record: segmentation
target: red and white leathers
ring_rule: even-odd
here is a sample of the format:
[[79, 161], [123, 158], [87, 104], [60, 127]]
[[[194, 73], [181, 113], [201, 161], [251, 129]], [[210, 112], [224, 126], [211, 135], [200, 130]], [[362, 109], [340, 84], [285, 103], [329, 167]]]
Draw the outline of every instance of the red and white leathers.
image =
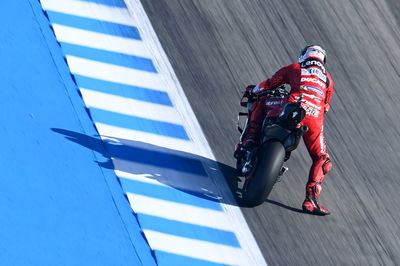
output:
[[284, 84], [289, 84], [291, 89], [288, 102], [296, 102], [302, 94], [302, 106], [306, 111], [306, 117], [300, 124], [307, 125], [309, 129], [303, 136], [304, 141], [313, 162], [309, 174], [308, 182], [306, 188], [306, 199], [302, 206], [305, 211], [323, 214], [329, 214], [329, 211], [318, 204], [318, 196], [321, 190], [321, 184], [325, 176], [331, 170], [331, 163], [328, 155], [326, 151], [325, 137], [323, 132], [324, 116], [325, 112], [329, 110], [329, 104], [334, 88], [334, 83], [330, 75], [325, 69], [324, 65], [321, 61], [311, 58], [301, 63], [296, 63], [285, 66], [275, 73], [273, 77], [264, 81], [251, 90], [254, 95], [260, 95], [259, 100], [253, 103], [251, 110], [251, 115], [244, 135], [243, 146], [258, 140], [262, 123], [268, 110], [268, 106], [266, 105], [267, 97], [261, 95], [267, 90], [274, 89]]

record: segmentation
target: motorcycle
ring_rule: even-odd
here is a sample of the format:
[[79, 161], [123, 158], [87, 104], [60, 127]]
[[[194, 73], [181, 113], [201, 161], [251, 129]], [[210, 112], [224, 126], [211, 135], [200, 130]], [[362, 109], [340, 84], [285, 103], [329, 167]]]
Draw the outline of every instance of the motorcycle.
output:
[[[287, 103], [289, 92], [282, 87], [278, 87], [276, 90], [266, 92], [267, 99], [265, 103], [270, 109], [267, 113], [262, 125], [261, 136], [259, 145], [253, 149], [247, 150], [241, 147], [235, 151], [235, 156], [237, 160], [236, 167], [237, 173], [239, 177], [244, 177], [245, 181], [242, 191], [242, 198], [245, 204], [249, 207], [254, 207], [260, 205], [266, 200], [274, 186], [288, 168], [283, 165], [290, 157], [291, 152], [295, 150], [298, 146], [301, 138], [308, 129], [307, 125], [298, 126], [300, 122], [304, 119], [306, 112], [301, 105], [302, 97], [299, 97], [298, 101], [293, 103]], [[247, 112], [240, 112], [238, 116], [238, 129], [241, 134], [240, 139], [241, 144], [245, 133], [239, 125], [239, 120], [241, 116], [246, 116], [247, 118], [243, 128], [246, 128], [248, 119], [251, 115], [251, 106], [255, 100], [250, 94], [246, 91], [240, 103], [243, 107], [247, 107]]]

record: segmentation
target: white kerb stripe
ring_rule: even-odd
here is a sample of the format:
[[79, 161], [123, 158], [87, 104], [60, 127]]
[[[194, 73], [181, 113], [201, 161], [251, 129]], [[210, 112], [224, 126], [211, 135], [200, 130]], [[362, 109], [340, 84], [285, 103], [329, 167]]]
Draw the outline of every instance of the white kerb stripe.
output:
[[103, 136], [142, 142], [161, 147], [184, 152], [190, 153], [194, 153], [205, 158], [211, 159], [210, 155], [206, 153], [201, 153], [199, 147], [194, 143], [190, 140], [186, 140], [165, 136], [155, 134], [141, 131], [118, 127], [98, 122], [95, 122], [96, 127], [100, 134]]
[[143, 41], [100, 33], [85, 30], [67, 26], [57, 24], [53, 24], [53, 29], [56, 35], [59, 42], [63, 42], [78, 45], [124, 54], [129, 55], [137, 56], [147, 58], [151, 58], [151, 53], [147, 50]]
[[81, 58], [75, 56], [67, 55], [66, 57], [71, 73], [98, 79], [113, 82], [129, 85], [142, 87], [161, 91], [165, 91], [164, 86], [165, 86], [161, 79], [162, 75], [161, 74], [142, 71], [126, 67], [119, 66], [111, 64], [99, 62], [92, 60]]
[[155, 179], [153, 174], [134, 174], [126, 172], [124, 172], [120, 170], [114, 170], [116, 174], [119, 178], [122, 178], [137, 181], [146, 183], [154, 185], [158, 185], [164, 187], [169, 187], [169, 186], [160, 182]]
[[162, 233], [149, 230], [143, 230], [147, 239], [153, 250], [158, 250], [167, 252], [198, 259], [210, 261], [217, 263], [220, 263], [234, 265], [244, 265], [248, 263], [242, 249], [204, 241], [186, 238]]
[[[156, 174], [152, 171], [148, 171], [151, 173], [147, 173], [139, 174], [135, 174], [127, 172], [120, 170], [115, 170], [116, 175], [120, 178], [132, 180], [145, 183], [156, 185], [164, 187], [170, 187], [170, 186], [159, 181], [158, 179], [163, 180], [170, 180], [174, 178], [174, 176], [170, 176], [163, 178], [162, 174]], [[197, 180], [192, 180], [194, 181], [184, 186], [189, 188], [187, 190], [200, 192], [205, 194], [206, 193], [208, 194], [213, 193], [207, 188], [214, 185], [210, 179], [205, 179], [204, 176], [200, 176], [192, 175], [195, 179], [197, 176]], [[196, 185], [201, 182], [203, 184]], [[115, 163], [118, 164], [118, 161]]]
[[96, 3], [92, 3], [83, 1], [67, 0], [41, 0], [42, 7], [46, 10], [84, 17], [99, 20], [121, 24], [131, 26], [135, 26], [128, 10], [125, 8], [112, 7], [104, 5], [100, 5]]
[[[134, 174], [118, 170], [115, 171], [117, 175], [120, 179], [138, 181], [136, 182], [151, 184], [160, 187], [164, 187], [171, 188], [168, 184], [172, 184], [176, 190], [183, 190], [189, 192], [200, 193], [211, 200], [217, 200], [221, 198], [215, 194], [215, 187], [211, 180], [204, 177], [204, 176], [192, 174], [186, 174], [187, 179], [191, 181], [186, 183], [182, 182], [180, 177], [181, 173], [179, 171], [169, 170], [166, 171], [154, 166], [132, 162], [120, 159], [116, 159], [112, 161], [117, 170], [121, 164], [126, 169], [140, 169], [142, 174]], [[170, 194], [177, 194], [175, 190]]]
[[92, 107], [108, 111], [126, 115], [139, 117], [164, 122], [180, 125], [185, 122], [179, 120], [180, 116], [176, 109], [172, 107], [155, 104], [136, 100], [118, 96], [113, 95], [81, 88], [80, 90], [82, 94], [84, 100], [87, 107]]
[[128, 198], [134, 211], [139, 214], [145, 214], [164, 218], [197, 225], [209, 227], [222, 230], [234, 232], [234, 228], [231, 228], [229, 218], [225, 212], [213, 210], [175, 202], [158, 199], [140, 195], [127, 192]]

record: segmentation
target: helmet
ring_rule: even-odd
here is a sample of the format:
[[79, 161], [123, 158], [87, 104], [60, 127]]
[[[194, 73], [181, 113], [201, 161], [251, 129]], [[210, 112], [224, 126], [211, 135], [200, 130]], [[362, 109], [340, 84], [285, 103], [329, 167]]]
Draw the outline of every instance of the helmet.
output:
[[306, 59], [310, 58], [314, 58], [319, 60], [323, 62], [324, 63], [326, 63], [326, 51], [319, 46], [317, 45], [308, 45], [302, 49], [300, 53], [299, 62], [300, 63], [304, 62]]

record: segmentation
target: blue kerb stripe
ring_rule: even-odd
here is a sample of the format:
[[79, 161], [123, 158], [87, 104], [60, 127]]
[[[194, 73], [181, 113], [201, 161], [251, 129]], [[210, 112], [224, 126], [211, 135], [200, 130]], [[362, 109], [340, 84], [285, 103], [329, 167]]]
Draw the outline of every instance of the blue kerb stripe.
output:
[[101, 33], [122, 37], [134, 39], [141, 40], [139, 32], [137, 28], [133, 26], [129, 26], [116, 23], [108, 22], [79, 16], [71, 15], [53, 11], [47, 11], [51, 24], [58, 24], [86, 30]]
[[154, 253], [157, 261], [157, 265], [165, 266], [170, 265], [180, 265], [201, 266], [229, 266], [226, 264], [222, 264], [213, 262], [189, 257], [171, 253], [166, 252], [158, 250], [154, 250]]
[[153, 216], [142, 214], [138, 214], [138, 218], [142, 229], [145, 229], [159, 232], [182, 237], [199, 240], [230, 246], [237, 247], [241, 247], [234, 233], [229, 231], [220, 230], [208, 227], [185, 223]]
[[72, 44], [66, 43], [61, 43], [62, 49], [66, 55], [71, 55], [92, 60], [116, 65], [131, 68], [149, 72], [158, 73], [151, 59], [135, 56], [129, 55], [108, 51]]
[[175, 138], [180, 139], [186, 140], [190, 140], [183, 126], [175, 124], [133, 116], [103, 110], [95, 108], [89, 108], [92, 116], [95, 122], [99, 122], [105, 124], [124, 128], [134, 130]]
[[90, 2], [104, 5], [116, 7], [125, 8], [126, 6], [124, 0], [78, 0], [81, 1], [86, 2]]
[[131, 179], [119, 178], [124, 192], [129, 193], [137, 194], [153, 198], [184, 204], [212, 210], [219, 211], [223, 212], [222, 205], [221, 207], [220, 203], [211, 198], [205, 198], [204, 194], [196, 192], [182, 190], [166, 186], [158, 185], [132, 180]]
[[167, 93], [165, 92], [151, 89], [123, 84], [101, 80], [87, 77], [75, 74], [74, 76], [77, 83], [80, 88], [83, 88], [110, 94], [132, 99], [158, 104], [169, 106], [173, 107], [173, 105]]

